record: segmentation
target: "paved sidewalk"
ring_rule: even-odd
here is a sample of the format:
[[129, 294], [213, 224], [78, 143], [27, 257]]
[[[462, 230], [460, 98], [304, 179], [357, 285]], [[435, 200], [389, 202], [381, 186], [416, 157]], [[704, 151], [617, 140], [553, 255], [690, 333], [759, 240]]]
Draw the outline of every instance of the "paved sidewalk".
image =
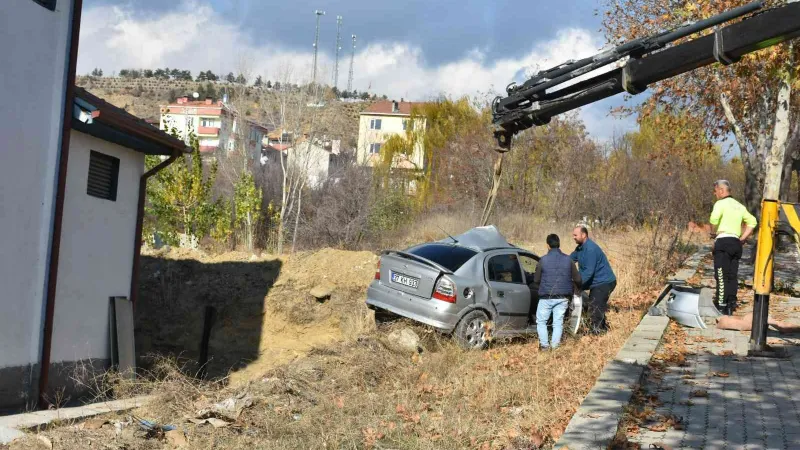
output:
[[[649, 368], [644, 382], [619, 430], [631, 442], [640, 444], [641, 448], [744, 449], [800, 449], [800, 334], [781, 335], [770, 330], [768, 341], [770, 345], [784, 347], [789, 356], [785, 359], [751, 358], [746, 356], [749, 332], [718, 330], [712, 324], [705, 330], [684, 328], [672, 324]], [[800, 326], [800, 298], [772, 296], [769, 315]], [[778, 280], [800, 280], [800, 260], [795, 252], [778, 254], [776, 276]], [[743, 315], [752, 307], [752, 290], [739, 294]], [[701, 273], [712, 274], [713, 270], [703, 266]], [[710, 280], [704, 276], [703, 281], [707, 286]]]

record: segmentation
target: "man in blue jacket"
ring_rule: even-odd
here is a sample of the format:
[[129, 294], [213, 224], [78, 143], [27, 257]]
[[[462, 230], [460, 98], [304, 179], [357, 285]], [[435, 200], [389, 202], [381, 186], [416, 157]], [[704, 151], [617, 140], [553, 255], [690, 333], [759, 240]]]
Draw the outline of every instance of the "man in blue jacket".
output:
[[595, 334], [603, 334], [609, 329], [606, 320], [606, 312], [609, 298], [617, 283], [616, 277], [611, 268], [606, 256], [597, 244], [588, 238], [588, 229], [583, 226], [577, 226], [573, 232], [573, 238], [577, 245], [576, 250], [570, 255], [573, 261], [577, 261], [582, 284], [582, 289], [590, 291], [587, 307], [589, 327], [589, 332]]

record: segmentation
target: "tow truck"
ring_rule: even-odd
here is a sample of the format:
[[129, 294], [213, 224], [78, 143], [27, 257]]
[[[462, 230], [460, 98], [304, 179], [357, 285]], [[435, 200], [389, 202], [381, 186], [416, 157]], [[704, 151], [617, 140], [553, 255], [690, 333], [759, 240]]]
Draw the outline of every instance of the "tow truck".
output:
[[[503, 154], [511, 150], [515, 135], [529, 128], [545, 125], [555, 116], [621, 93], [635, 95], [645, 92], [650, 85], [713, 64], [732, 65], [745, 55], [772, 46], [781, 44], [800, 36], [800, 2], [791, 2], [766, 10], [764, 1], [756, 1], [717, 15], [650, 36], [636, 39], [587, 58], [571, 60], [535, 74], [522, 84], [510, 83], [506, 89], [506, 96], [497, 96], [492, 103], [493, 130], [499, 156], [495, 164], [493, 185], [484, 209], [483, 222], [487, 222], [499, 187]], [[776, 233], [791, 234], [796, 240], [800, 234], [800, 205], [780, 202], [775, 198], [764, 197], [758, 234], [754, 282], [755, 293], [753, 321], [748, 354], [755, 356], [771, 356], [775, 354], [766, 342], [769, 299], [773, 284], [773, 260]], [[712, 32], [696, 36], [712, 28]]]

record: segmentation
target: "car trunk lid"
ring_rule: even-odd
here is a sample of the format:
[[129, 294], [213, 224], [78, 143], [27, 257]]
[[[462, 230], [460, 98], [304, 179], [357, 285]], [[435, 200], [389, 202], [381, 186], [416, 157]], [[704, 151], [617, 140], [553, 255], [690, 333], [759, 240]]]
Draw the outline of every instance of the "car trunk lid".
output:
[[452, 273], [445, 268], [433, 262], [412, 254], [398, 251], [385, 252], [381, 258], [380, 271], [380, 279], [381, 283], [396, 290], [424, 298], [432, 297], [435, 284], [441, 273]]

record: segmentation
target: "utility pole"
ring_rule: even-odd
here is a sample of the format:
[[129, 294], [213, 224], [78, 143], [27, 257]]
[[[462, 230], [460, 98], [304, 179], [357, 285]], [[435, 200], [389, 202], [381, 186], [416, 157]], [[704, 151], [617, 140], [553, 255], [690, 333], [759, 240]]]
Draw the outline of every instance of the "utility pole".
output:
[[356, 45], [356, 36], [354, 33], [352, 36], [352, 43], [351, 58], [349, 71], [349, 75], [347, 87], [347, 91], [352, 91], [352, 87], [354, 70], [354, 57]]
[[334, 88], [338, 88], [338, 83], [339, 61], [339, 53], [341, 49], [340, 42], [340, 34], [342, 23], [343, 17], [339, 15], [337, 18], [337, 34], [336, 41], [335, 58], [334, 75], [333, 84]]
[[313, 65], [312, 78], [312, 83], [316, 84], [317, 62], [318, 45], [319, 31], [320, 15], [321, 16], [325, 15], [325, 11], [319, 10], [315, 10], [316, 20], [316, 25], [315, 40], [313, 45], [314, 47]]

